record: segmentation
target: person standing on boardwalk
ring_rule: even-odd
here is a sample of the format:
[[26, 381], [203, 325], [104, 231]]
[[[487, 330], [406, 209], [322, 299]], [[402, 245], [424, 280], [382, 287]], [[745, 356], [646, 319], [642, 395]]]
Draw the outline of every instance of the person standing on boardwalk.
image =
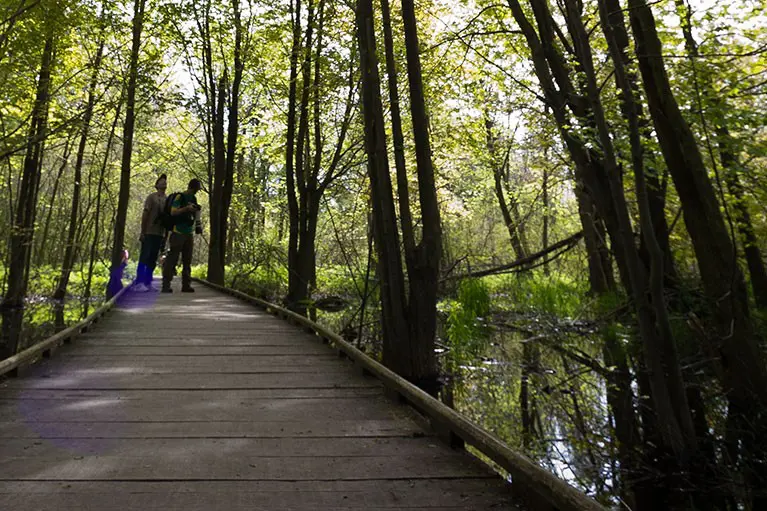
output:
[[173, 229], [170, 235], [170, 250], [163, 266], [163, 277], [162, 292], [167, 293], [172, 292], [171, 283], [180, 254], [183, 266], [182, 273], [182, 292], [195, 292], [191, 285], [191, 266], [194, 244], [194, 233], [201, 234], [202, 229], [199, 217], [200, 207], [197, 203], [196, 194], [201, 188], [200, 180], [192, 179], [185, 192], [174, 194], [170, 212], [173, 218]]
[[158, 220], [163, 210], [166, 198], [167, 180], [166, 174], [162, 174], [155, 182], [155, 187], [157, 191], [147, 196], [144, 206], [141, 222], [141, 229], [140, 233], [141, 249], [137, 273], [137, 283], [135, 287], [136, 291], [152, 291], [152, 285], [153, 274], [165, 237], [165, 229]]

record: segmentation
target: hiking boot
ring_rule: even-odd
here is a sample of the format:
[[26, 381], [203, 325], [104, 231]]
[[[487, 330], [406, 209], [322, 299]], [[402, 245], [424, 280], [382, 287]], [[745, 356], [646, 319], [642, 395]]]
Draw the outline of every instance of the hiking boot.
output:
[[168, 287], [162, 287], [161, 292], [164, 293], [171, 293], [173, 292], [172, 288]]
[[191, 293], [195, 292], [195, 289], [189, 286], [185, 287], [182, 287], [182, 290], [180, 290], [184, 293]]
[[140, 283], [139, 284], [135, 284], [132, 289], [136, 292], [142, 292], [142, 293], [147, 291], [147, 287], [144, 284]]

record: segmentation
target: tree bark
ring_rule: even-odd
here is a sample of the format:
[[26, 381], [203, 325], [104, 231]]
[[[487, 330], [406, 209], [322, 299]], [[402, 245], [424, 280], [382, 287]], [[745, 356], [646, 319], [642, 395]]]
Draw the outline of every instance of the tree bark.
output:
[[[306, 256], [302, 257], [301, 239], [307, 228], [309, 198], [306, 192], [306, 157], [305, 153], [309, 123], [309, 103], [311, 87], [311, 54], [314, 25], [314, 9], [312, 0], [308, 1], [307, 25], [304, 37], [304, 57], [301, 64], [302, 85], [300, 103], [296, 105], [296, 91], [292, 91], [294, 115], [297, 106], [299, 110], [297, 134], [293, 140], [295, 161], [290, 163], [293, 171], [289, 179], [289, 207], [291, 200], [295, 200], [295, 209], [291, 209], [289, 217], [290, 227], [289, 252], [289, 275], [287, 303], [289, 309], [305, 316], [307, 311], [306, 297], [308, 286], [307, 275], [300, 270], [306, 267]], [[293, 37], [297, 37], [295, 50], [296, 68], [298, 64], [298, 54], [302, 51], [300, 29]], [[305, 240], [303, 250], [307, 250]], [[290, 198], [291, 193], [295, 199]]]

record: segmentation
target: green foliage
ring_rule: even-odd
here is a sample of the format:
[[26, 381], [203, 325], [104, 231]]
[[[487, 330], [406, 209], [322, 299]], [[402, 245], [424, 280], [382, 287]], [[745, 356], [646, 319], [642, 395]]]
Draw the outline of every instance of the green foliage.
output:
[[541, 314], [563, 317], [572, 317], [582, 313], [584, 306], [584, 298], [587, 292], [587, 283], [562, 272], [553, 272], [549, 275], [533, 271], [532, 275], [519, 276], [515, 275], [498, 275], [483, 278], [493, 296], [495, 306], [522, 312]]
[[450, 354], [452, 359], [457, 362], [479, 356], [487, 344], [489, 333], [487, 319], [490, 313], [491, 301], [487, 286], [480, 279], [466, 279], [459, 284], [457, 300], [448, 303], [446, 308], [448, 313], [447, 318], [447, 334], [451, 350]]

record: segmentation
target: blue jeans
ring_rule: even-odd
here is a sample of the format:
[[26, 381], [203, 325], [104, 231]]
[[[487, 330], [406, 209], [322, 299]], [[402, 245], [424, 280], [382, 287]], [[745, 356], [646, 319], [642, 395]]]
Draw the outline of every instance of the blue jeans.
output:
[[152, 283], [153, 274], [163, 242], [164, 236], [156, 235], [145, 235], [142, 245], [137, 272], [137, 282], [148, 286]]

